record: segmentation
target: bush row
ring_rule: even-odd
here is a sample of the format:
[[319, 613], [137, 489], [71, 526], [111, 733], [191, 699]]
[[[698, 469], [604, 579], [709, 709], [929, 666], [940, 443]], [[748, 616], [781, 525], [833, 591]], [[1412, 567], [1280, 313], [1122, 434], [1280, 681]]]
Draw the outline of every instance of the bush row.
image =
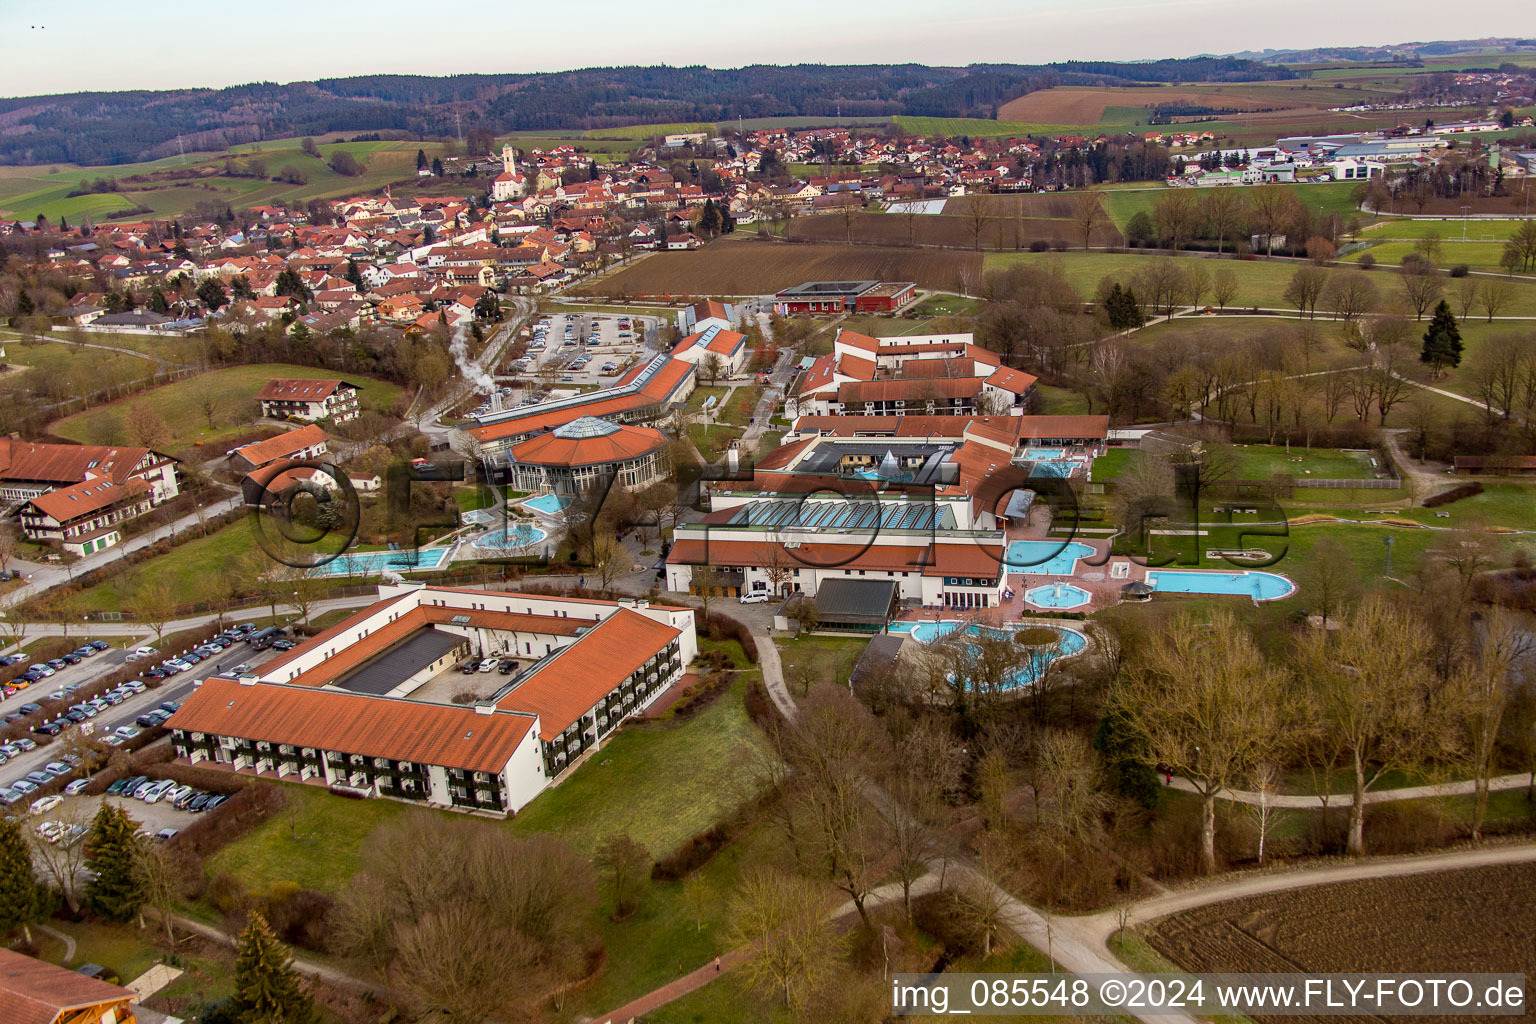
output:
[[750, 663], [757, 664], [759, 660], [759, 654], [755, 640], [746, 626], [737, 620], [716, 612], [700, 613], [696, 616], [698, 633], [705, 638], [713, 640], [736, 640], [741, 646], [745, 655]]
[[1435, 508], [1483, 493], [1484, 489], [1483, 484], [1476, 482], [1472, 482], [1429, 497], [1422, 502], [1422, 506], [1426, 508]]
[[766, 793], [742, 805], [691, 837], [675, 850], [653, 863], [651, 874], [652, 880], [672, 882], [682, 880], [701, 868], [729, 844], [748, 830], [763, 814], [773, 798]]

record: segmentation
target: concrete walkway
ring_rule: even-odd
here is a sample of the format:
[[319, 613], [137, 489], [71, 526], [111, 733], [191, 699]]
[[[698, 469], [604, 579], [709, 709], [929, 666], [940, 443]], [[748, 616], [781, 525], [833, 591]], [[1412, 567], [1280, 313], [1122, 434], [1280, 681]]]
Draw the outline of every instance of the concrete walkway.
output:
[[[1476, 790], [1476, 780], [1463, 780], [1455, 782], [1380, 790], [1368, 790], [1364, 795], [1364, 803], [1368, 805], [1388, 802], [1470, 794]], [[1353, 793], [1335, 793], [1325, 797], [1318, 794], [1269, 794], [1269, 805], [1274, 808], [1319, 809], [1326, 807], [1349, 807], [1353, 805]], [[1529, 772], [1493, 777], [1489, 782], [1490, 793], [1527, 787], [1531, 778]], [[1218, 799], [1249, 805], [1259, 805], [1263, 795], [1255, 791], [1222, 789], [1217, 795]], [[1174, 777], [1171, 788], [1198, 794], [1199, 790], [1194, 783], [1184, 777]]]

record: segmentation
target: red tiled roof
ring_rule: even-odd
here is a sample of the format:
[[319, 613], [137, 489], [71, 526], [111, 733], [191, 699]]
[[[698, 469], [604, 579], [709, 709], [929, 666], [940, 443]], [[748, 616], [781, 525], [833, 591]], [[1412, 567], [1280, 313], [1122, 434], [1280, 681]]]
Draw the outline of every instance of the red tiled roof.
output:
[[846, 329], [839, 329], [834, 341], [835, 344], [844, 344], [873, 353], [877, 352], [880, 346], [879, 339]]
[[169, 728], [303, 747], [311, 747], [475, 771], [500, 772], [534, 724], [532, 716], [508, 713], [480, 714], [474, 709], [267, 683], [245, 684], [212, 676], [190, 695], [167, 723]]
[[1003, 553], [1001, 545], [978, 545], [967, 539], [960, 543], [907, 546], [876, 544], [842, 544], [813, 541], [771, 556], [767, 553], [771, 542], [712, 539], [707, 541], [686, 538], [675, 541], [667, 562], [674, 564], [707, 564], [721, 566], [788, 564], [817, 568], [907, 572], [918, 572], [927, 576], [996, 576], [1002, 563]]
[[678, 636], [681, 631], [623, 607], [576, 641], [543, 663], [498, 703], [498, 708], [539, 714], [541, 738], [550, 740], [584, 715], [596, 702]]
[[284, 401], [319, 401], [329, 396], [341, 386], [358, 387], [345, 381], [333, 379], [273, 378], [256, 395], [257, 400]]
[[135, 998], [130, 990], [0, 947], [0, 1024], [49, 1024], [64, 1012]]
[[83, 480], [87, 473], [122, 483], [142, 460], [151, 453], [148, 448], [26, 442], [0, 437], [0, 479], [66, 484]]
[[924, 401], [928, 399], [973, 397], [982, 387], [981, 378], [929, 378], [912, 380], [852, 381], [841, 384], [838, 389], [838, 400], [843, 403], [893, 401], [897, 400]]
[[987, 384], [1007, 390], [1017, 394], [1021, 394], [1026, 391], [1037, 382], [1038, 378], [1018, 370], [1006, 367], [998, 367], [986, 380]]
[[230, 455], [237, 455], [255, 467], [260, 467], [281, 458], [289, 457], [301, 450], [328, 441], [325, 431], [319, 425], [312, 424], [234, 449]]
[[29, 505], [58, 522], [63, 523], [104, 510], [122, 502], [134, 500], [149, 492], [149, 485], [141, 478], [131, 478], [121, 485], [105, 479], [92, 479], [31, 498]]
[[603, 436], [583, 438], [563, 438], [552, 432], [533, 437], [515, 446], [511, 451], [512, 460], [520, 463], [541, 465], [582, 466], [636, 459], [665, 446], [669, 441], [659, 430], [625, 425], [615, 432]]

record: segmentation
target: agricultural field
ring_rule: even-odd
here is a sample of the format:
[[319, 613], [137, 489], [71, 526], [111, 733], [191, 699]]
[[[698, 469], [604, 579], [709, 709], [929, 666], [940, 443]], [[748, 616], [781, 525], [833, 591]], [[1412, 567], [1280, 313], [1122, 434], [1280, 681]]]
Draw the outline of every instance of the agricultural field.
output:
[[647, 140], [655, 136], [704, 132], [713, 135], [716, 129], [713, 123], [694, 122], [688, 123], [648, 124], [590, 130], [583, 134], [585, 138], [594, 139]]
[[[73, 441], [98, 444], [125, 443], [129, 437], [125, 419], [131, 406], [142, 402], [161, 415], [169, 430], [169, 437], [162, 447], [172, 453], [199, 445], [215, 443], [247, 432], [249, 423], [259, 418], [254, 396], [271, 377], [334, 378], [337, 374], [317, 368], [280, 364], [260, 364], [214, 370], [58, 420], [50, 425], [50, 432]], [[387, 411], [403, 391], [398, 385], [359, 375], [346, 376], [362, 388], [360, 399], [363, 410]], [[215, 406], [211, 421], [203, 408], [204, 399], [213, 399]]]
[[1536, 946], [1529, 939], [1536, 922], [1536, 901], [1509, 899], [1510, 893], [1529, 892], [1536, 883], [1536, 864], [1494, 866], [1326, 885], [1270, 894], [1204, 907], [1174, 915], [1146, 928], [1151, 947], [1183, 969], [1195, 971], [1292, 972], [1424, 972], [1445, 970], [1530, 973], [1536, 970]]
[[897, 115], [892, 118], [902, 130], [910, 134], [931, 137], [994, 137], [1023, 136], [1037, 134], [1054, 134], [1074, 131], [1073, 125], [1033, 123], [975, 118], [956, 118]]
[[[984, 196], [983, 200], [988, 213], [980, 225], [970, 216], [945, 214], [908, 216], [873, 213], [856, 213], [851, 224], [845, 224], [842, 214], [832, 214], [800, 218], [790, 222], [785, 231], [785, 237], [830, 242], [850, 241], [862, 244], [937, 246], [943, 248], [1005, 250], [1025, 249], [1033, 242], [1081, 242], [1081, 230], [1068, 220], [1013, 217], [990, 211], [994, 208], [1006, 210], [1006, 204], [992, 204], [993, 199], [1007, 200], [1020, 197]], [[1124, 238], [1112, 224], [1105, 223], [1095, 227], [1093, 245], [1108, 247], [1123, 245]], [[951, 208], [964, 201], [950, 200], [945, 209]]]
[[1007, 121], [1042, 122], [1087, 126], [1130, 124], [1125, 120], [1111, 120], [1104, 115], [1112, 108], [1137, 109], [1144, 120], [1154, 106], [1172, 104], [1241, 111], [1273, 109], [1278, 107], [1321, 106], [1326, 104], [1304, 104], [1299, 90], [1293, 86], [1277, 88], [1272, 83], [1238, 83], [1224, 85], [1180, 85], [1115, 88], [1079, 87], [1059, 87], [1033, 92], [1009, 101], [998, 109], [999, 118]]
[[799, 244], [789, 245], [732, 240], [714, 243], [695, 252], [666, 252], [654, 254], [613, 274], [574, 288], [575, 294], [620, 297], [659, 296], [726, 296], [767, 294], [809, 280], [862, 280], [915, 281], [922, 289], [972, 291], [981, 279], [982, 259], [980, 254], [855, 246]]

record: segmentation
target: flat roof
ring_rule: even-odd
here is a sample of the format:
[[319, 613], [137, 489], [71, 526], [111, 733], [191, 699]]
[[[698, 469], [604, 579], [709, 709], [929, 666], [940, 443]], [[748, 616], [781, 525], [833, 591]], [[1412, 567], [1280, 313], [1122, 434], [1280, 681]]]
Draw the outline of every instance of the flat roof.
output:
[[403, 641], [365, 663], [353, 672], [335, 681], [333, 685], [351, 692], [378, 695], [385, 695], [465, 641], [465, 638], [429, 627], [415, 632]]
[[832, 578], [820, 582], [814, 598], [818, 617], [825, 621], [884, 624], [889, 618], [896, 596], [897, 583], [893, 580], [871, 580]]
[[860, 281], [813, 281], [801, 283], [782, 290], [777, 293], [777, 297], [803, 297], [860, 295], [881, 283], [875, 280], [864, 280]]

